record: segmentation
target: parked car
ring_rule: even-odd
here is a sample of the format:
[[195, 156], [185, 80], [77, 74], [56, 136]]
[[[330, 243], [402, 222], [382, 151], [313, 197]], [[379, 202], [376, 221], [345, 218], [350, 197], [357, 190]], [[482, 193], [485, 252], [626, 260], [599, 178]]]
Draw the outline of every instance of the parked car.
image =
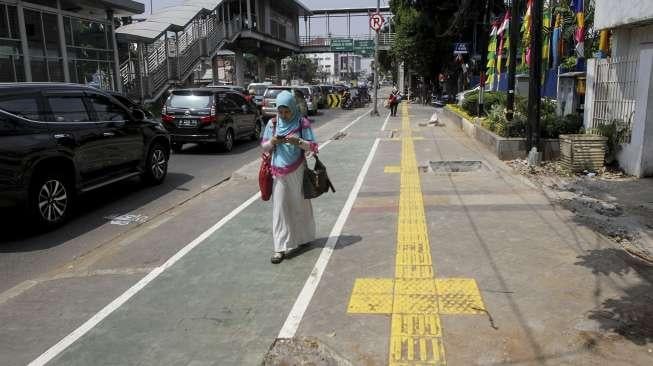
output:
[[164, 127], [171, 133], [172, 149], [176, 152], [181, 152], [184, 143], [204, 143], [217, 144], [224, 150], [228, 152], [232, 150], [236, 140], [247, 138], [256, 140], [260, 137], [263, 124], [259, 110], [253, 103], [247, 101], [239, 92], [218, 88], [192, 88], [188, 89], [179, 89], [171, 92], [162, 109], [162, 119]]
[[288, 91], [294, 94], [299, 105], [300, 112], [305, 117], [308, 113], [308, 108], [306, 100], [304, 99], [305, 97], [301, 89], [297, 89], [297, 87], [287, 86], [270, 86], [265, 91], [263, 104], [262, 111], [265, 118], [268, 119], [276, 116], [277, 112], [276, 101], [277, 95], [282, 91]]
[[321, 93], [321, 98], [318, 106], [319, 108], [323, 108], [327, 107], [328, 103], [328, 95], [332, 93], [333, 93], [333, 88], [331, 85], [327, 85], [323, 84], [324, 85], [317, 85], [320, 89]]
[[138, 176], [148, 183], [159, 184], [166, 178], [170, 151], [170, 141], [168, 133], [159, 122], [147, 119], [140, 109], [129, 110], [110, 94], [92, 87], [75, 84], [53, 83], [1, 83], [0, 88], [0, 207], [23, 207], [38, 226], [48, 228], [56, 227], [66, 221], [71, 215], [79, 195], [115, 182]]
[[263, 103], [263, 96], [265, 92], [265, 90], [272, 84], [268, 82], [264, 82], [266, 83], [250, 83], [247, 88], [248, 91], [251, 95], [253, 90], [254, 94], [254, 100], [257, 106], [261, 107]]

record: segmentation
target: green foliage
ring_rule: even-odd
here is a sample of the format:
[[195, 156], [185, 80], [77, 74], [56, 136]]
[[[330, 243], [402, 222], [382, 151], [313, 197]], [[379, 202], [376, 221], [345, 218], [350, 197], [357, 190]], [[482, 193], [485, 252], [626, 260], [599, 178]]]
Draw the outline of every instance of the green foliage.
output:
[[574, 56], [571, 56], [567, 57], [562, 60], [561, 65], [562, 67], [568, 69], [566, 70], [570, 70], [574, 68], [577, 62], [577, 58]]
[[460, 39], [464, 31], [469, 29], [479, 19], [483, 8], [474, 0], [444, 1], [422, 0], [390, 0], [390, 7], [393, 14], [393, 24], [396, 35], [395, 41], [391, 49], [391, 54], [395, 57], [406, 62], [409, 67], [427, 79], [434, 79], [443, 67], [451, 61], [452, 55], [450, 51], [453, 42]]
[[[501, 102], [488, 105], [487, 117], [481, 123], [482, 126], [502, 137], [525, 137], [528, 120], [527, 105], [527, 101], [524, 97], [517, 96], [515, 100], [515, 109], [512, 120], [508, 121], [506, 117], [505, 102], [505, 96], [496, 98]], [[578, 115], [568, 115], [563, 118], [559, 117], [556, 113], [556, 104], [553, 100], [547, 99], [543, 99], [541, 103], [540, 114], [540, 136], [543, 138], [558, 138], [560, 134], [574, 134], [579, 132], [582, 128], [582, 121]]]
[[307, 83], [313, 82], [317, 72], [317, 67], [316, 63], [312, 60], [303, 55], [293, 55], [287, 63], [287, 68], [283, 76], [287, 79], [291, 80], [296, 79], [301, 79]]
[[625, 141], [629, 133], [628, 123], [620, 120], [614, 119], [607, 123], [600, 124], [594, 129], [587, 132], [595, 133], [608, 138], [605, 162], [608, 164], [613, 164], [616, 160], [617, 154], [621, 147], [621, 142]]
[[[484, 109], [486, 115], [491, 110], [494, 105], [505, 105], [506, 99], [506, 94], [502, 92], [488, 91], [490, 92], [484, 92]], [[478, 94], [479, 94], [478, 90], [474, 90], [466, 93], [463, 98], [462, 107], [465, 111], [474, 116], [477, 116]]]

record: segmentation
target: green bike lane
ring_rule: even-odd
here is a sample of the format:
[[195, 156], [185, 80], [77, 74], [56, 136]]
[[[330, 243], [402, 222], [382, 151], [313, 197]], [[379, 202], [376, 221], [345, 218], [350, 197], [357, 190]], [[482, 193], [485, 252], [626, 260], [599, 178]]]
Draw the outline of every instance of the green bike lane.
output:
[[[382, 136], [380, 131], [384, 118], [366, 115], [346, 129], [345, 135], [325, 146], [320, 155], [338, 192], [313, 200], [319, 240], [278, 266], [268, 262], [272, 251], [271, 220], [271, 204], [250, 198], [237, 214], [172, 265], [164, 270], [157, 268], [161, 273], [142, 288], [124, 303], [101, 311], [109, 314], [97, 324], [82, 326], [70, 336], [49, 350], [32, 364], [50, 360], [47, 365], [239, 365], [259, 364], [275, 339], [313, 268], [377, 138]], [[257, 190], [255, 179], [235, 183], [239, 196], [252, 196]], [[355, 236], [342, 236], [336, 249], [357, 243]], [[207, 197], [204, 206], [218, 205]], [[176, 240], [171, 236], [160, 240]]]

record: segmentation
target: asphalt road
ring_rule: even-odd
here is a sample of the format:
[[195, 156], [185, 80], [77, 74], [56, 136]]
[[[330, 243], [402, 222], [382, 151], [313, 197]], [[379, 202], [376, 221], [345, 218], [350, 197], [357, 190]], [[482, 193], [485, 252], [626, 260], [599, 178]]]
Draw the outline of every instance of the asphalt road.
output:
[[[224, 182], [240, 167], [257, 159], [260, 155], [257, 142], [245, 141], [238, 143], [231, 153], [223, 153], [212, 147], [186, 144], [182, 152], [171, 156], [168, 175], [163, 184], [153, 187], [142, 185], [138, 179], [121, 182], [84, 195], [78, 202], [77, 213], [65, 226], [47, 233], [36, 233], [31, 223], [9, 211], [0, 212], [0, 219], [3, 223], [0, 235], [0, 294], [23, 282], [60, 267], [91, 252], [105, 244], [135, 230], [142, 230], [141, 225], [200, 195], [204, 192]], [[360, 109], [355, 111], [331, 110], [321, 110], [318, 115], [313, 117], [315, 129], [342, 115], [360, 113]]]

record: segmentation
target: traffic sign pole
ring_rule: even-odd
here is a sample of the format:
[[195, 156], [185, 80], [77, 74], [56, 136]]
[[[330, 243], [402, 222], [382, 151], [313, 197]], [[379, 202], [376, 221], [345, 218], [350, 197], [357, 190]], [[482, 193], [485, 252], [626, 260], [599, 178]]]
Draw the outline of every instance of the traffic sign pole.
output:
[[370, 26], [376, 31], [375, 44], [374, 70], [374, 104], [372, 114], [374, 116], [379, 116], [378, 107], [379, 66], [379, 37], [380, 25], [378, 21], [373, 17], [380, 14], [380, 0], [377, 0], [377, 9], [376, 14], [371, 17]]

